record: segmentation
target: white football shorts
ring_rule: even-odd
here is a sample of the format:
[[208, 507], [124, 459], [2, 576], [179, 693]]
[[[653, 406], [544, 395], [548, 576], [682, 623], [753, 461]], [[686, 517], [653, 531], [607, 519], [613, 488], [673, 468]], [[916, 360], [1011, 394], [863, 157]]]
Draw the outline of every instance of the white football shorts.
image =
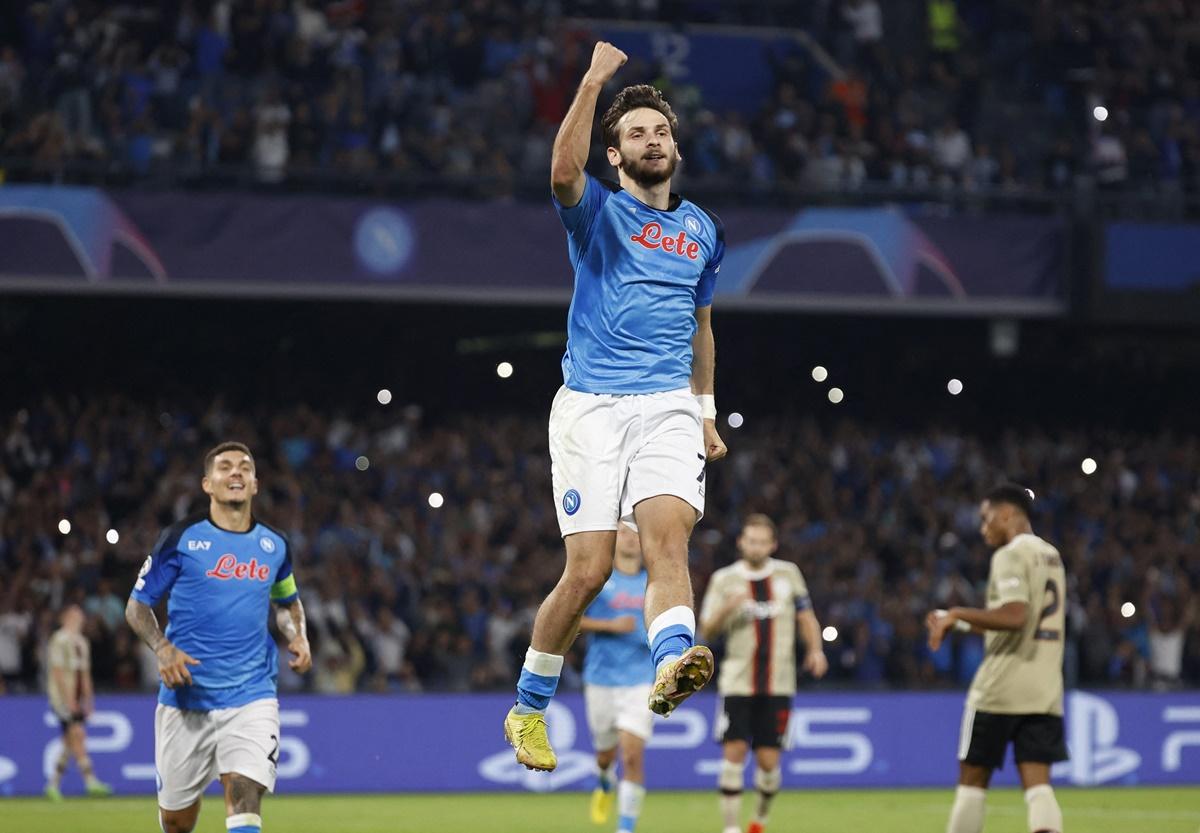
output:
[[207, 711], [184, 710], [159, 704], [155, 714], [155, 757], [159, 806], [166, 810], [180, 810], [190, 807], [198, 801], [209, 784], [223, 774], [236, 773], [265, 786], [270, 793], [274, 790], [279, 749], [280, 724], [278, 700], [271, 698], [255, 701], [240, 707]]
[[705, 454], [700, 406], [694, 395], [687, 389], [659, 393], [618, 395], [582, 393], [561, 387], [550, 408], [549, 435], [553, 489], [561, 535], [565, 536], [579, 532], [616, 530], [622, 521], [635, 528], [632, 508], [643, 500], [660, 495], [674, 495], [694, 507], [699, 518], [704, 512]]
[[652, 686], [648, 684], [622, 687], [591, 685], [585, 685], [584, 693], [587, 718], [596, 752], [614, 749], [618, 744], [619, 731], [626, 731], [646, 741], [651, 738], [653, 726], [653, 714], [647, 706]]

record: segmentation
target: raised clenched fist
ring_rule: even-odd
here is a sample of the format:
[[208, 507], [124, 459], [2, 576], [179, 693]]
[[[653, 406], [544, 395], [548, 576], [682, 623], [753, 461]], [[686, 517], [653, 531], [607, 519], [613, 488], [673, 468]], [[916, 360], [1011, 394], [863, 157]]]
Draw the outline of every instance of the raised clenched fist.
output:
[[602, 84], [611, 79], [622, 65], [628, 60], [628, 56], [618, 48], [607, 42], [600, 41], [595, 45], [590, 68], [587, 73], [587, 77]]

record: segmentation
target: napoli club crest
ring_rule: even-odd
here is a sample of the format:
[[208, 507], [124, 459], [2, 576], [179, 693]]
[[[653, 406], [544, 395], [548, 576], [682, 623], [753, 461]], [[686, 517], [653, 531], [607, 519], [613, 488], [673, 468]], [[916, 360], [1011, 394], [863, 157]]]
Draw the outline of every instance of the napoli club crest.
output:
[[581, 503], [581, 497], [578, 491], [574, 489], [570, 489], [564, 495], [562, 501], [563, 508], [567, 515], [572, 516], [579, 510]]

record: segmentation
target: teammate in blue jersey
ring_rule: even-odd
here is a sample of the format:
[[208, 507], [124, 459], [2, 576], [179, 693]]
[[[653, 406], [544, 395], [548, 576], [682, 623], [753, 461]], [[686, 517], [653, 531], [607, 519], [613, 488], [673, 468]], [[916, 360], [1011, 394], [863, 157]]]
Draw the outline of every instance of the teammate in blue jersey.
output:
[[[133, 630], [155, 651], [162, 680], [155, 717], [155, 756], [161, 828], [167, 833], [189, 833], [195, 826], [204, 790], [218, 776], [224, 788], [228, 830], [232, 833], [261, 833], [260, 805], [263, 793], [274, 788], [279, 748], [280, 725], [276, 686], [279, 656], [266, 624], [272, 601], [278, 606], [277, 623], [289, 641], [290, 667], [303, 674], [312, 666], [303, 607], [298, 596], [288, 541], [282, 534], [253, 517], [250, 504], [259, 487], [251, 451], [242, 443], [224, 442], [205, 455], [202, 489], [210, 496], [209, 514], [188, 519], [165, 529], [143, 565], [127, 605], [126, 618]], [[168, 628], [162, 633], [153, 609], [168, 592]]]
[[[655, 675], [643, 617], [644, 596], [647, 582], [638, 535], [623, 524], [618, 530], [613, 572], [582, 618], [579, 631], [590, 634], [583, 671], [586, 711], [597, 759], [599, 782], [591, 801], [591, 820], [598, 825], [608, 822], [615, 796], [619, 805], [618, 833], [633, 833], [645, 797], [644, 749], [652, 733], [652, 713], [645, 707]], [[621, 780], [617, 786], [616, 777], [618, 750], [621, 758]]]
[[611, 574], [618, 525], [624, 521], [638, 528], [648, 576], [644, 613], [656, 675], [647, 706], [663, 716], [710, 680], [715, 666], [710, 649], [694, 645], [695, 617], [687, 560], [688, 538], [704, 510], [705, 462], [722, 458], [727, 451], [715, 427], [714, 346], [710, 315], [715, 282], [725, 250], [723, 227], [715, 215], [671, 193], [669, 185], [679, 159], [676, 116], [659, 91], [645, 84], [622, 89], [602, 118], [602, 135], [619, 183], [604, 182], [585, 173], [595, 109], [601, 90], [627, 58], [611, 44], [600, 42], [556, 138], [550, 172], [554, 204], [564, 226], [575, 280], [563, 367], [564, 384], [552, 402], [549, 429], [553, 490], [567, 557], [563, 576], [540, 608], [517, 689], [517, 701], [505, 719], [505, 733], [520, 763], [531, 769], [552, 771], [558, 763], [547, 736], [544, 713], [557, 687], [564, 654], [574, 638], [583, 612]]

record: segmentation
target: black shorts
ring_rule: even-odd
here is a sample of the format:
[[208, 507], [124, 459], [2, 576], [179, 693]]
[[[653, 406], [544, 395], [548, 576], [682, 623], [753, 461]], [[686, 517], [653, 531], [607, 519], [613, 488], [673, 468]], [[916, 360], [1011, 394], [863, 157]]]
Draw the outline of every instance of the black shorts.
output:
[[1002, 769], [1009, 742], [1013, 744], [1015, 761], [1019, 764], [1024, 762], [1050, 764], [1067, 760], [1068, 754], [1065, 742], [1063, 718], [1055, 715], [1041, 714], [1001, 714], [976, 711], [968, 708], [964, 714], [958, 758], [965, 763], [990, 769]]
[[82, 712], [76, 712], [66, 716], [58, 715], [61, 727], [64, 734], [73, 724], [84, 724], [86, 719]]
[[789, 696], [758, 695], [754, 696], [734, 696], [724, 697], [720, 707], [724, 711], [717, 721], [720, 742], [741, 741], [749, 742], [753, 748], [783, 748], [786, 740], [793, 699]]

